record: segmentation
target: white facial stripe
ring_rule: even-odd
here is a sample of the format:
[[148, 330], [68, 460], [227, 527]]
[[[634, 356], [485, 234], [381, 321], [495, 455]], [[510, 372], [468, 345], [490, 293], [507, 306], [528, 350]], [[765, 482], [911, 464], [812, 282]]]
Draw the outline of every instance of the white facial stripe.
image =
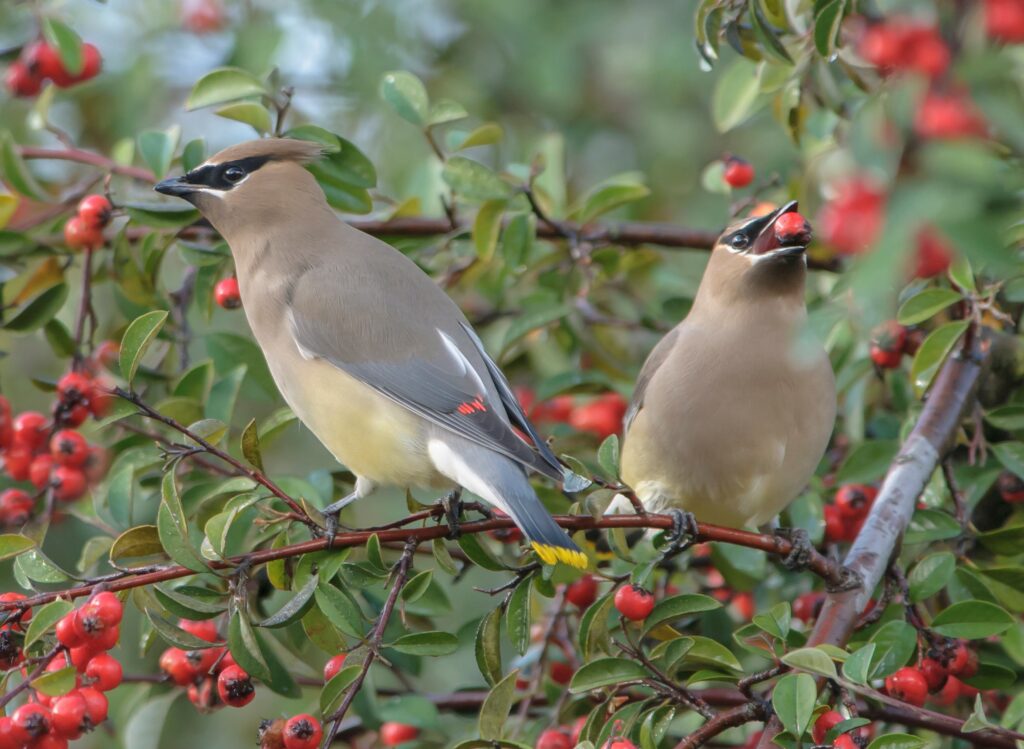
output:
[[[774, 257], [791, 252], [793, 248], [791, 247], [782, 247], [762, 254], [748, 256], [752, 265]], [[805, 266], [807, 261], [806, 251], [801, 253]]]

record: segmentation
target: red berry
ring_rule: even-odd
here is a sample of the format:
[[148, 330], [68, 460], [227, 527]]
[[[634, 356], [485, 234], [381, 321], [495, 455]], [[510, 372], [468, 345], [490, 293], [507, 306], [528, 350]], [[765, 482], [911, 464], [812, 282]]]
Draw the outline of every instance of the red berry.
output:
[[99, 653], [90, 660], [85, 670], [85, 676], [94, 681], [93, 686], [101, 692], [107, 692], [119, 686], [123, 677], [123, 670], [120, 661], [106, 653]]
[[26, 703], [15, 709], [11, 716], [14, 725], [31, 738], [36, 738], [49, 732], [51, 716], [50, 710], [41, 705], [34, 703]]
[[907, 337], [907, 329], [892, 320], [879, 326], [872, 332], [870, 348], [870, 355], [873, 362], [882, 369], [893, 369], [899, 367]]
[[182, 6], [182, 18], [184, 27], [193, 33], [200, 34], [216, 31], [222, 28], [225, 20], [223, 8], [218, 0], [185, 0]]
[[[24, 609], [22, 614], [18, 618], [16, 623], [9, 626], [16, 631], [22, 631], [24, 627], [32, 618], [32, 609], [29, 607]], [[26, 600], [27, 596], [23, 594], [15, 592], [5, 592], [0, 595], [0, 603], [7, 603], [18, 602]], [[3, 628], [7, 628], [6, 624]]]
[[395, 746], [413, 740], [419, 735], [419, 730], [417, 727], [397, 722], [388, 721], [383, 723], [379, 730], [380, 743], [386, 746]]
[[824, 600], [824, 594], [819, 592], [809, 592], [800, 595], [793, 601], [792, 608], [792, 613], [794, 617], [807, 624], [817, 618]]
[[208, 674], [211, 670], [222, 652], [223, 648], [206, 648], [206, 649], [186, 651], [186, 656], [200, 675]]
[[58, 501], [70, 502], [82, 497], [88, 488], [86, 479], [82, 470], [66, 466], [57, 466], [52, 473], [55, 484], [54, 495]]
[[32, 515], [34, 508], [34, 503], [31, 497], [24, 491], [11, 488], [0, 493], [0, 523], [6, 526], [11, 527], [23, 525]]
[[575, 744], [570, 735], [560, 728], [545, 729], [539, 736], [535, 744], [535, 749], [573, 749]]
[[188, 686], [187, 691], [188, 700], [202, 713], [210, 712], [217, 707], [219, 698], [217, 692], [215, 680], [211, 677], [203, 677], [196, 682]]
[[50, 441], [50, 453], [55, 463], [59, 465], [78, 467], [83, 466], [89, 456], [89, 444], [82, 435], [73, 429], [64, 429], [55, 433]]
[[48, 435], [48, 420], [43, 414], [33, 411], [27, 411], [19, 414], [14, 418], [12, 426], [13, 430], [13, 445], [24, 447], [32, 451], [41, 450], [46, 443]]
[[568, 395], [559, 395], [537, 405], [531, 415], [534, 420], [539, 422], [543, 421], [550, 422], [568, 423], [571, 417], [575, 407], [575, 402], [572, 396]]
[[838, 508], [834, 505], [829, 504], [824, 506], [823, 510], [824, 514], [824, 522], [825, 528], [824, 535], [826, 542], [837, 543], [849, 540], [849, 532], [848, 525]]
[[835, 195], [825, 206], [819, 215], [818, 224], [822, 238], [840, 254], [849, 255], [861, 253], [873, 244], [880, 233], [884, 218], [885, 194], [863, 178], [855, 178], [838, 186]]
[[871, 26], [865, 31], [858, 44], [858, 53], [869, 63], [885, 72], [895, 69], [900, 63], [902, 52], [902, 41], [898, 32], [885, 23], [879, 23]]
[[549, 675], [552, 681], [560, 685], [568, 685], [574, 674], [574, 668], [569, 664], [563, 661], [555, 661], [551, 663]]
[[878, 490], [871, 486], [863, 484], [848, 484], [840, 487], [835, 497], [835, 505], [844, 519], [850, 521], [860, 520], [866, 516], [878, 494]]
[[84, 614], [95, 618], [105, 628], [115, 627], [121, 622], [123, 615], [123, 605], [117, 595], [109, 591], [101, 591], [93, 596], [83, 607]]
[[85, 698], [76, 690], [55, 699], [51, 711], [51, 723], [53, 732], [61, 738], [73, 740], [79, 738], [91, 725], [88, 719], [88, 705]]
[[639, 621], [645, 619], [651, 612], [656, 604], [653, 594], [638, 585], [629, 585], [619, 588], [614, 597], [615, 608], [626, 618], [633, 621]]
[[810, 224], [802, 215], [796, 212], [789, 212], [778, 217], [774, 223], [774, 232], [777, 240], [781, 246], [799, 245], [804, 246], [810, 242], [812, 234]]
[[195, 681], [199, 675], [199, 671], [183, 650], [172, 647], [162, 653], [159, 660], [159, 667], [176, 684], [180, 686], [187, 686]]
[[102, 66], [102, 59], [98, 49], [92, 43], [83, 43], [81, 48], [82, 58], [82, 68], [77, 74], [73, 74], [63, 68], [61, 75], [53, 77], [54, 83], [61, 87], [66, 87], [84, 82], [94, 77], [99, 73]]
[[342, 653], [334, 656], [326, 663], [323, 670], [324, 680], [326, 682], [333, 678], [342, 668], [346, 658], [346, 654]]
[[86, 197], [78, 204], [78, 216], [90, 227], [97, 229], [102, 229], [110, 222], [112, 207], [110, 202], [104, 195], [94, 194]]
[[[1015, 474], [1008, 472], [1004, 472], [1000, 474], [997, 483], [998, 489], [1001, 497], [1004, 501], [1011, 504], [1024, 503], [1024, 481]], [[3, 495], [0, 495], [0, 516], [3, 516]]]
[[16, 481], [24, 481], [28, 479], [31, 465], [34, 456], [32, 450], [26, 447], [19, 445], [12, 445], [6, 452], [3, 457], [4, 463], [4, 469], [9, 477]]
[[93, 351], [92, 356], [93, 360], [97, 362], [107, 369], [112, 369], [118, 364], [119, 360], [120, 347], [116, 341], [110, 340], [104, 340], [97, 345]]
[[965, 641], [958, 641], [953, 651], [953, 654], [948, 665], [948, 669], [950, 674], [961, 679], [967, 679], [977, 674], [978, 668], [978, 657], [976, 652]]
[[87, 706], [87, 710], [90, 722], [94, 726], [98, 725], [104, 721], [107, 717], [109, 704], [106, 696], [98, 690], [92, 687], [82, 687], [78, 691], [81, 696], [85, 699]]
[[239, 286], [237, 278], [231, 277], [223, 279], [217, 283], [214, 289], [214, 295], [216, 304], [225, 309], [235, 309], [241, 306], [241, 299]]
[[907, 67], [932, 79], [940, 77], [949, 67], [951, 56], [950, 50], [938, 31], [933, 27], [918, 27], [909, 33], [909, 44], [907, 52]]
[[89, 454], [83, 467], [83, 471], [88, 483], [93, 484], [99, 482], [104, 477], [109, 466], [109, 457], [105, 449], [100, 446], [91, 446], [89, 450]]
[[731, 602], [731, 607], [741, 621], [747, 621], [751, 620], [756, 612], [756, 607], [754, 598], [752, 594], [748, 592], [741, 592], [734, 595]]
[[[309, 714], [299, 714], [288, 719], [283, 730], [283, 740], [285, 749], [317, 749], [322, 736], [322, 729], [318, 720]], [[382, 732], [385, 726], [390, 724], [384, 723], [381, 728]]]
[[587, 609], [596, 599], [598, 591], [598, 585], [596, 580], [593, 575], [586, 573], [578, 579], [567, 586], [565, 593], [565, 599], [574, 605], [581, 611]]
[[31, 97], [37, 95], [42, 87], [43, 80], [32, 73], [27, 66], [19, 62], [14, 62], [8, 68], [5, 75], [5, 84], [10, 93], [19, 97]]
[[619, 433], [622, 427], [622, 420], [628, 407], [628, 402], [616, 391], [599, 396], [588, 403], [575, 409], [569, 419], [570, 425], [580, 431], [591, 433], [602, 439], [614, 434]]
[[58, 622], [55, 629], [56, 637], [60, 644], [70, 649], [78, 648], [85, 644], [86, 640], [81, 635], [81, 631], [76, 627], [75, 616], [76, 612], [72, 611], [61, 618]]
[[65, 243], [69, 249], [76, 250], [86, 248], [95, 249], [103, 245], [104, 239], [101, 230], [89, 224], [79, 216], [74, 216], [67, 221], [64, 227], [64, 235]]
[[1024, 3], [1019, 0], [985, 0], [985, 9], [984, 16], [986, 33], [993, 39], [1009, 43], [1024, 43]]
[[93, 379], [81, 372], [69, 372], [58, 380], [56, 390], [58, 397], [63, 404], [83, 404], [88, 405], [94, 395], [95, 387]]
[[82, 630], [79, 625], [80, 619], [76, 616], [77, 612], [74, 612], [68, 616], [72, 616], [76, 632], [82, 645], [72, 647], [68, 652], [71, 662], [79, 672], [84, 673], [90, 660], [98, 654], [99, 650], [95, 648], [93, 641], [86, 635], [82, 634]]
[[860, 747], [849, 733], [844, 733], [837, 737], [833, 744], [833, 749], [860, 749]]
[[51, 476], [53, 468], [53, 460], [51, 455], [45, 453], [36, 456], [33, 460], [29, 468], [29, 480], [35, 488], [41, 489], [47, 486], [51, 483]]
[[52, 79], [63, 74], [64, 68], [58, 51], [43, 40], [39, 40], [28, 45], [21, 51], [21, 58], [32, 74], [40, 79]]
[[571, 727], [571, 738], [573, 746], [580, 743], [580, 737], [583, 729], [587, 722], [587, 716], [581, 716], [574, 721]]
[[741, 188], [750, 184], [753, 180], [755, 176], [755, 171], [752, 165], [748, 162], [742, 159], [735, 157], [729, 157], [725, 162], [725, 168], [723, 174], [724, 181], [732, 188]]
[[235, 664], [221, 671], [217, 679], [217, 692], [222, 702], [233, 707], [241, 707], [252, 701], [255, 696], [255, 689], [249, 674]]
[[29, 739], [28, 735], [19, 727], [14, 724], [13, 719], [9, 716], [2, 716], [0, 719], [0, 749], [21, 749]]
[[885, 687], [886, 693], [898, 700], [917, 706], [923, 705], [928, 693], [928, 684], [921, 671], [913, 667], [904, 667], [885, 678]]
[[953, 250], [943, 237], [933, 229], [926, 227], [917, 233], [916, 247], [913, 265], [913, 275], [917, 278], [931, 278], [945, 272], [949, 268], [954, 255]]
[[918, 668], [924, 677], [927, 684], [929, 692], [934, 693], [939, 691], [944, 686], [949, 675], [948, 667], [935, 658], [927, 657], [922, 659], [918, 665]]
[[210, 642], [218, 642], [220, 639], [215, 621], [211, 619], [205, 620], [196, 620], [180, 619], [178, 623], [180, 628], [198, 638]]
[[936, 705], [945, 707], [953, 705], [963, 694], [962, 689], [965, 685], [957, 677], [950, 675], [943, 686], [937, 693], [932, 696], [932, 700]]
[[637, 749], [636, 745], [629, 739], [622, 737], [611, 739], [603, 745], [603, 749]]
[[812, 737], [815, 744], [823, 744], [826, 736], [828, 732], [837, 725], [845, 720], [844, 716], [836, 710], [829, 710], [822, 714], [815, 722], [812, 732]]
[[987, 127], [983, 118], [966, 94], [930, 92], [918, 109], [914, 123], [915, 130], [922, 138], [937, 139], [952, 139], [968, 137], [984, 137]]

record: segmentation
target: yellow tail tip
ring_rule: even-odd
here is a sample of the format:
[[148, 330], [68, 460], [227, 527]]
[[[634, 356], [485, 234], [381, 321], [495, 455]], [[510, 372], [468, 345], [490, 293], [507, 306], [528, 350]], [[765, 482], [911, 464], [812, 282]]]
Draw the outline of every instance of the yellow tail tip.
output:
[[587, 556], [582, 552], [578, 550], [564, 547], [532, 542], [531, 545], [534, 550], [543, 563], [550, 565], [554, 565], [558, 562], [580, 569], [586, 569], [589, 565]]

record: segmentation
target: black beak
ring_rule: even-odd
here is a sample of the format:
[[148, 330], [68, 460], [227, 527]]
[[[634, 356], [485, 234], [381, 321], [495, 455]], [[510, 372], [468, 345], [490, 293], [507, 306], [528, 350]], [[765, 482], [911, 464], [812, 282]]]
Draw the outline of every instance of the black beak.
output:
[[154, 190], [163, 194], [187, 199], [195, 191], [192, 185], [187, 182], [185, 176], [165, 179], [155, 185]]

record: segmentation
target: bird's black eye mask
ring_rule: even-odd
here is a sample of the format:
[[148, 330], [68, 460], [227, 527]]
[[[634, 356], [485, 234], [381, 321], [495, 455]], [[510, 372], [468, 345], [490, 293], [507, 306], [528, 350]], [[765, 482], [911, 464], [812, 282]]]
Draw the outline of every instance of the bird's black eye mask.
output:
[[224, 191], [230, 190], [252, 173], [260, 168], [270, 160], [270, 156], [255, 156], [218, 164], [202, 166], [189, 172], [182, 178], [182, 182], [197, 187], [201, 186]]

